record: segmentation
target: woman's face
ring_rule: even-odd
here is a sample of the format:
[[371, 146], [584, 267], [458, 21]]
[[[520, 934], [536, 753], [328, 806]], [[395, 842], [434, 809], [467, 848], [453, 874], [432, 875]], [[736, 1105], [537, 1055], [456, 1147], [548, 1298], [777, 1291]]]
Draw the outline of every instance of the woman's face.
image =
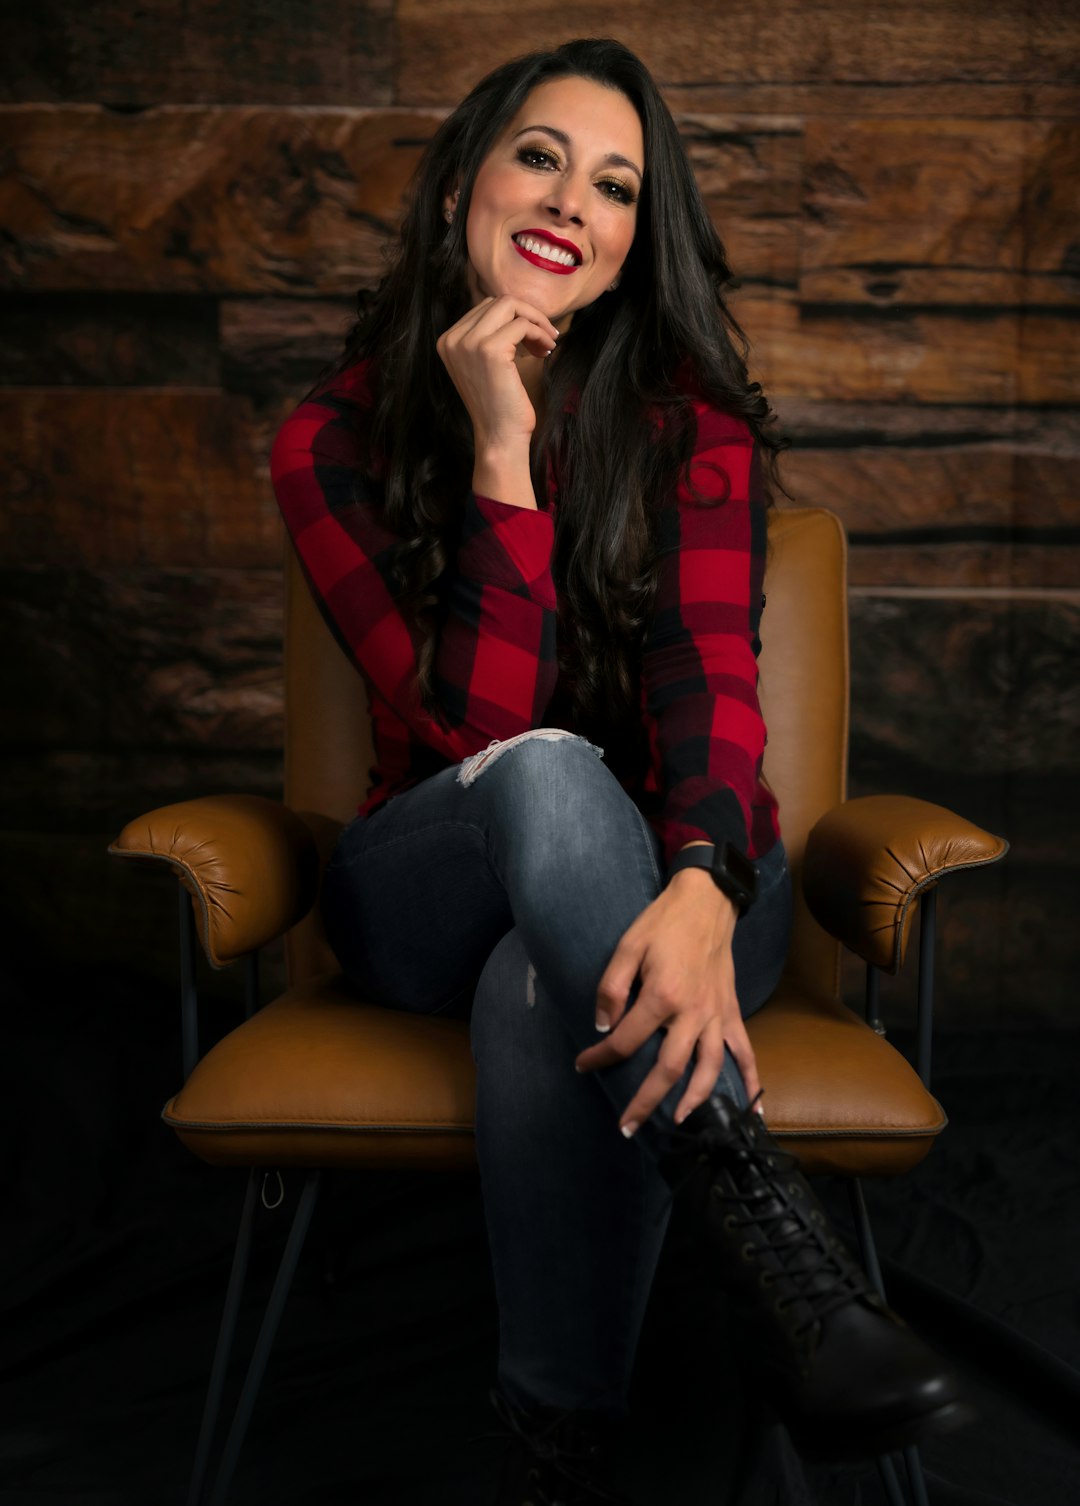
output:
[[622, 93], [575, 75], [538, 84], [498, 140], [478, 171], [469, 205], [466, 230], [470, 267], [469, 285], [475, 301], [486, 296], [514, 295], [536, 306], [564, 330], [575, 312], [600, 297], [618, 276], [634, 238], [642, 176], [645, 169], [642, 126], [635, 107]]

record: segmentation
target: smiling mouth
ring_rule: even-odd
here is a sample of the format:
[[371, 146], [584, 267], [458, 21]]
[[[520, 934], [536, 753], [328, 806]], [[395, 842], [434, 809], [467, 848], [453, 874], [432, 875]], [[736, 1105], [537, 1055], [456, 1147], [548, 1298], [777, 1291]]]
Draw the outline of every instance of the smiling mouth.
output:
[[515, 248], [525, 259], [550, 271], [561, 273], [568, 273], [577, 269], [581, 261], [580, 255], [570, 250], [539, 237], [528, 233], [520, 233], [511, 237]]

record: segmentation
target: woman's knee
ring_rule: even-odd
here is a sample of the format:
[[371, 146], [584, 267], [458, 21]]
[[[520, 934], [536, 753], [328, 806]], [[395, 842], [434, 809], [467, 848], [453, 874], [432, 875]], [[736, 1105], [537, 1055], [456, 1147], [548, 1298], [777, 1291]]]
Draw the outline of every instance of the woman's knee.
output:
[[498, 744], [464, 761], [457, 777], [462, 786], [483, 786], [492, 798], [505, 804], [520, 819], [540, 818], [546, 831], [553, 824], [578, 823], [613, 799], [629, 798], [602, 761], [603, 751], [579, 735], [555, 728], [538, 728]]

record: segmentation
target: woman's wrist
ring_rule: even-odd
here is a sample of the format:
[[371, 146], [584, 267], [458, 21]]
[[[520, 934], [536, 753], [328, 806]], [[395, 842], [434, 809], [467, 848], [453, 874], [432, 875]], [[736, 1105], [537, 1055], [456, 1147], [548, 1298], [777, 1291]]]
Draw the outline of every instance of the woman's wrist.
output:
[[528, 440], [521, 444], [490, 443], [476, 448], [472, 481], [473, 489], [476, 493], [516, 506], [536, 510], [537, 504], [532, 482]]

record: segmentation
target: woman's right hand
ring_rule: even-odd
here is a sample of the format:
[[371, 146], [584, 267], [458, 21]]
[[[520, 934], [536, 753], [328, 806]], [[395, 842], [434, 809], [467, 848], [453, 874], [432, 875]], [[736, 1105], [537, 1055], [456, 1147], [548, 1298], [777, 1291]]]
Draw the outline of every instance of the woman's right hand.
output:
[[437, 350], [472, 419], [477, 455], [499, 452], [508, 454], [524, 448], [526, 455], [537, 417], [517, 369], [519, 350], [541, 360], [554, 348], [558, 335], [557, 327], [536, 307], [510, 296], [485, 298], [438, 338]]

